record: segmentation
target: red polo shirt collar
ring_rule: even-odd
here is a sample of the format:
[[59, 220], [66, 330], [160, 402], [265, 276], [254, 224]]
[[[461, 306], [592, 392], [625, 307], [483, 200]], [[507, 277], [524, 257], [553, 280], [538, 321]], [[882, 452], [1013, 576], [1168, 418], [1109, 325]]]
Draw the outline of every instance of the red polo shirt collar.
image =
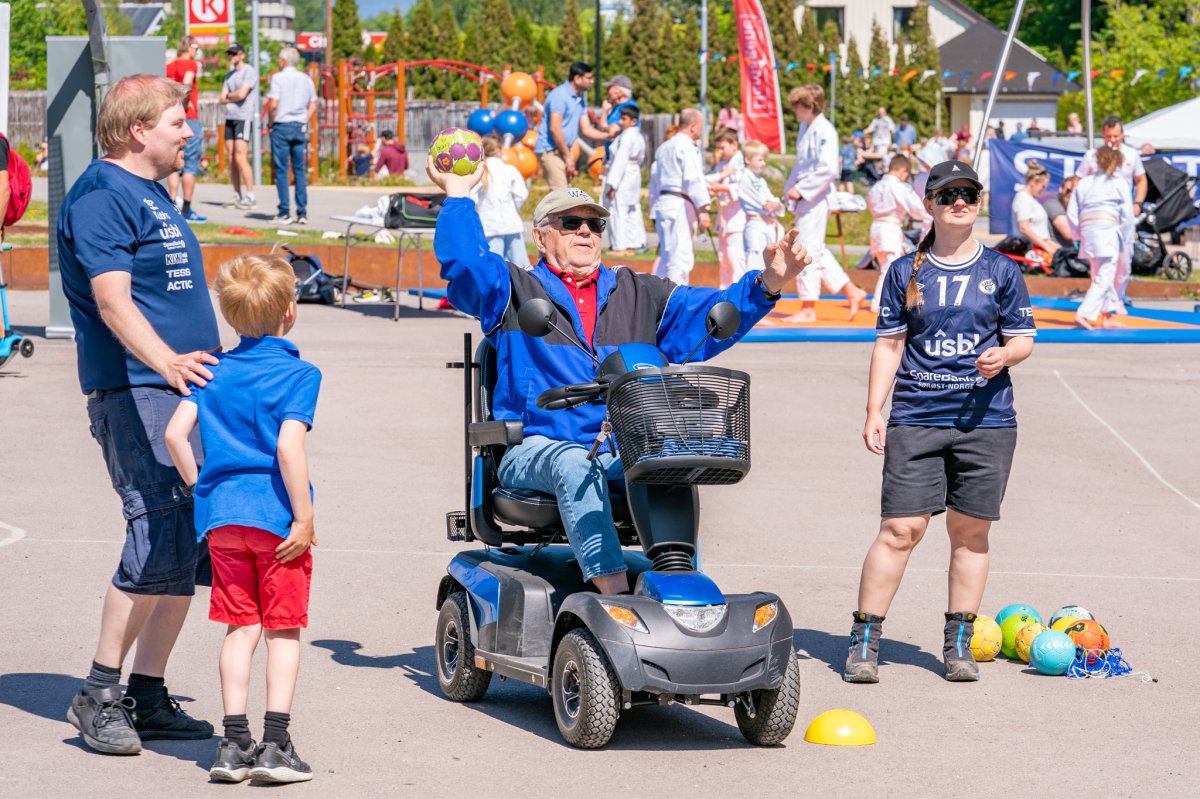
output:
[[600, 271], [599, 267], [586, 277], [577, 279], [569, 273], [546, 263], [547, 268], [561, 280], [568, 291], [571, 295], [589, 345], [593, 345], [594, 333], [597, 316], [597, 279]]

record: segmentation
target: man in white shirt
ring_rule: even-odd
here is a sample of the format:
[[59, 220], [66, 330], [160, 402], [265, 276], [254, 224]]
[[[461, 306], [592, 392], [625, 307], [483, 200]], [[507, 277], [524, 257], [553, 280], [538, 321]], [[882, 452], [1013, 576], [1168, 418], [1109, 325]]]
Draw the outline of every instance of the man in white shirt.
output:
[[850, 281], [842, 266], [825, 245], [829, 214], [829, 198], [839, 174], [838, 139], [836, 130], [824, 116], [825, 92], [819, 84], [807, 84], [790, 90], [788, 101], [801, 124], [797, 137], [796, 160], [785, 186], [785, 201], [793, 205], [795, 216], [794, 226], [813, 262], [797, 278], [801, 307], [801, 311], [785, 321], [807, 323], [816, 321], [815, 302], [819, 297], [822, 282], [833, 293], [845, 293], [849, 301], [850, 319], [854, 318], [866, 294]]
[[647, 246], [641, 202], [641, 167], [645, 160], [646, 151], [644, 138], [637, 126], [640, 113], [637, 104], [631, 101], [623, 104], [618, 118], [621, 131], [610, 147], [610, 161], [604, 182], [603, 203], [611, 212], [609, 232], [610, 256], [627, 256]]
[[703, 116], [697, 108], [686, 108], [681, 112], [679, 130], [674, 136], [658, 148], [655, 156], [657, 193], [652, 209], [660, 251], [657, 273], [680, 285], [687, 285], [694, 264], [693, 223], [697, 221], [700, 229], [707, 230], [711, 225], [708, 209], [712, 199], [705, 179], [702, 159], [698, 147], [703, 128]]
[[877, 116], [865, 129], [871, 134], [872, 148], [881, 155], [886, 155], [893, 142], [893, 136], [896, 131], [896, 125], [887, 114], [887, 109], [881, 106], [877, 110]]
[[280, 51], [279, 60], [281, 71], [272, 76], [266, 106], [269, 122], [271, 150], [278, 200], [279, 215], [273, 220], [277, 224], [288, 224], [291, 220], [289, 213], [289, 160], [294, 177], [297, 224], [307, 224], [306, 161], [305, 155], [309, 120], [313, 118], [317, 109], [317, 95], [311, 78], [296, 68], [300, 60], [299, 51], [287, 46]]

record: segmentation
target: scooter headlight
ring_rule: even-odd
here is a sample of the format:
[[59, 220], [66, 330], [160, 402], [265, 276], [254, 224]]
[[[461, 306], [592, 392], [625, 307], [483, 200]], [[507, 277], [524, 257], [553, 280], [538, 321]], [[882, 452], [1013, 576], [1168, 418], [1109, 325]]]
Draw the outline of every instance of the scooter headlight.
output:
[[723, 619], [727, 610], [727, 605], [707, 605], [703, 606], [673, 605], [662, 605], [667, 614], [672, 617], [674, 621], [684, 628], [697, 633], [705, 633], [716, 627]]
[[770, 624], [776, 618], [778, 611], [778, 604], [777, 600], [762, 604], [756, 608], [754, 616], [753, 631], [756, 632]]
[[615, 621], [630, 629], [647, 634], [648, 630], [636, 612], [628, 607], [623, 606], [601, 601], [599, 604], [603, 607], [611, 618]]

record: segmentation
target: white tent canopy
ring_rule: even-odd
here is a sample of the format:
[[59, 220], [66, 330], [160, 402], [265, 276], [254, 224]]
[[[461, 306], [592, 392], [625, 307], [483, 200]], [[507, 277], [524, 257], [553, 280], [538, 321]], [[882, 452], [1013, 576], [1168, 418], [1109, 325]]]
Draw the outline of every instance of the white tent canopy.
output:
[[1158, 110], [1125, 125], [1126, 141], [1134, 147], [1149, 143], [1159, 150], [1200, 149], [1200, 96], [1181, 103]]

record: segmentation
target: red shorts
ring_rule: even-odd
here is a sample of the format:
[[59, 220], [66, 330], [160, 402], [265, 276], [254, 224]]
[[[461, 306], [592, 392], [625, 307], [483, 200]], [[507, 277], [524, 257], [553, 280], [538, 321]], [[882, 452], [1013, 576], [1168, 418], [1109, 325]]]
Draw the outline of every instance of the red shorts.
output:
[[210, 608], [210, 619], [227, 624], [246, 626], [260, 623], [267, 629], [306, 628], [308, 619], [308, 606], [312, 567], [312, 549], [284, 564], [275, 558], [275, 550], [284, 539], [258, 528], [231, 525], [215, 528], [208, 533], [213, 572]]

